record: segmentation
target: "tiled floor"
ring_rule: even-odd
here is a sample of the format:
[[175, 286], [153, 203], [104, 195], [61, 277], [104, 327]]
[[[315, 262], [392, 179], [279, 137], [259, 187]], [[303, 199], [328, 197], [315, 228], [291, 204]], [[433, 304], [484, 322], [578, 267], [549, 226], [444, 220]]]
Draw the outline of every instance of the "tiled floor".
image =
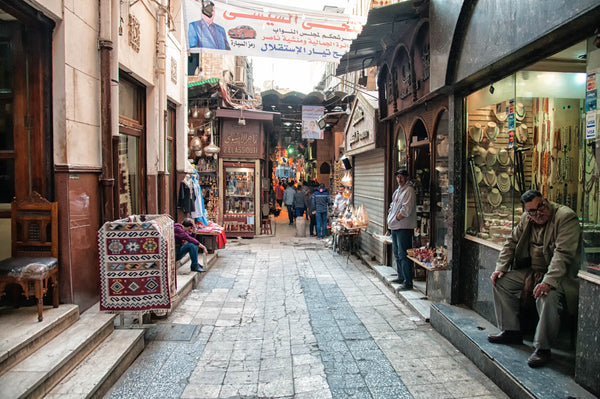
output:
[[[372, 270], [353, 257], [340, 256], [327, 247], [327, 241], [309, 237], [295, 237], [295, 227], [287, 225], [287, 215], [283, 212], [277, 220], [277, 236], [230, 240], [209, 272], [169, 318], [160, 322], [171, 326], [172, 332], [166, 327], [147, 335], [148, 342], [145, 350], [106, 396], [114, 398], [299, 398], [502, 398], [507, 397], [467, 359], [394, 295]], [[190, 330], [194, 330], [189, 340], [182, 340]]]

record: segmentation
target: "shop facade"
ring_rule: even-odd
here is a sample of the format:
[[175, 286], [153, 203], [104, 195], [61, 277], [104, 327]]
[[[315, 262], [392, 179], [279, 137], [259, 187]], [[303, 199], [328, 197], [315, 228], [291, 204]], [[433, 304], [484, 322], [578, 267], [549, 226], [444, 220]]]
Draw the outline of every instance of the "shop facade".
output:
[[[3, 110], [15, 109], [16, 113], [6, 112], [1, 116], [5, 143], [2, 202], [3, 224], [10, 226], [10, 203], [13, 197], [25, 198], [35, 191], [59, 206], [59, 289], [61, 302], [78, 304], [81, 312], [98, 301], [98, 253], [95, 236], [103, 222], [136, 213], [172, 213], [175, 209], [170, 187], [175, 184], [177, 136], [185, 133], [185, 83], [181, 79], [185, 57], [182, 47], [182, 21], [167, 17], [176, 7], [153, 3], [150, 7], [139, 3], [126, 8], [118, 1], [108, 1], [84, 6], [51, 1], [23, 1], [2, 0], [0, 6], [3, 17], [0, 28], [2, 40], [1, 64], [7, 73], [3, 73], [2, 92]], [[0, 250], [5, 257], [10, 256], [10, 227], [4, 229], [4, 247]]]
[[[229, 237], [243, 237], [250, 238], [260, 234], [261, 220], [263, 216], [268, 217], [268, 209], [271, 171], [268, 166], [267, 145], [268, 130], [272, 127], [274, 114], [262, 111], [250, 110], [217, 109], [216, 114], [220, 128], [219, 181], [219, 193], [223, 193], [220, 199], [222, 214], [222, 218], [219, 223], [224, 227], [225, 234]], [[263, 204], [267, 205], [267, 213], [262, 215]]]
[[[431, 89], [450, 88], [448, 128], [450, 144], [449, 161], [449, 227], [452, 239], [449, 248], [450, 270], [433, 283], [447, 302], [466, 305], [494, 324], [495, 320], [490, 277], [503, 244], [522, 216], [520, 194], [529, 189], [539, 189], [548, 200], [572, 208], [579, 217], [583, 233], [581, 263], [571, 267], [579, 268], [579, 307], [577, 313], [576, 342], [572, 342], [575, 359], [575, 381], [595, 394], [600, 392], [597, 372], [599, 351], [597, 329], [598, 276], [593, 273], [598, 263], [596, 247], [597, 203], [596, 125], [598, 120], [595, 102], [600, 40], [597, 35], [600, 7], [593, 1], [555, 2], [552, 7], [529, 1], [510, 2], [503, 7], [510, 15], [484, 1], [455, 11], [443, 6], [432, 8], [430, 16], [432, 34], [449, 30], [453, 32], [452, 41], [431, 40], [431, 57], [441, 62], [432, 63]], [[490, 22], [511, 19], [511, 26], [521, 27], [512, 31]]]
[[344, 144], [344, 154], [352, 168], [350, 172], [352, 176], [353, 202], [354, 207], [363, 206], [369, 218], [368, 228], [362, 230], [360, 237], [361, 250], [383, 263], [387, 257], [386, 244], [384, 240], [386, 217], [383, 206], [387, 192], [386, 170], [387, 160], [384, 126], [379, 122], [377, 96], [372, 92], [358, 92], [349, 118], [346, 125]]

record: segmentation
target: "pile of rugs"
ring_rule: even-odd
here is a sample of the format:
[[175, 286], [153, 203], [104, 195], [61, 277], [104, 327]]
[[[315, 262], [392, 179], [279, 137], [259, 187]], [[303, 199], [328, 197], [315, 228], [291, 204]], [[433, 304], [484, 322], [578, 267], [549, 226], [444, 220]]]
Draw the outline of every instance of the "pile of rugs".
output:
[[169, 310], [176, 291], [175, 246], [173, 221], [168, 215], [135, 215], [127, 218], [105, 223], [98, 234], [100, 285], [100, 310], [122, 312], [128, 311], [144, 313], [157, 310]]

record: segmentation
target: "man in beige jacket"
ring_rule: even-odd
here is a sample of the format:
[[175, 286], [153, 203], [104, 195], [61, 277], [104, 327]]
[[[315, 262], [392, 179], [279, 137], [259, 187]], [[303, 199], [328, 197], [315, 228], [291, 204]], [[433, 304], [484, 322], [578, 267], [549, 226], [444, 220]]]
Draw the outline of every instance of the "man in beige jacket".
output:
[[539, 319], [533, 342], [535, 350], [528, 360], [529, 367], [541, 367], [551, 359], [551, 343], [557, 336], [560, 326], [559, 312], [565, 299], [570, 313], [575, 315], [577, 306], [578, 288], [576, 277], [579, 264], [580, 241], [580, 228], [577, 215], [569, 208], [546, 200], [538, 190], [529, 190], [520, 197], [525, 211], [502, 250], [491, 278], [497, 322], [501, 332], [496, 335], [489, 335], [488, 340], [493, 343], [522, 343], [519, 319], [519, 310], [521, 303], [534, 296]]

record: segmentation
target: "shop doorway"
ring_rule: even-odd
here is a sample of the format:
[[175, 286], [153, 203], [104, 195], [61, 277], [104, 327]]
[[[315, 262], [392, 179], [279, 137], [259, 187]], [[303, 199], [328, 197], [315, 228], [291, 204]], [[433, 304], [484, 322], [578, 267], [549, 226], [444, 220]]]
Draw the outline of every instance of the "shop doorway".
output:
[[411, 131], [409, 146], [409, 171], [414, 182], [417, 212], [417, 227], [415, 233], [415, 238], [417, 246], [423, 246], [431, 243], [431, 213], [430, 209], [431, 187], [430, 181], [431, 161], [431, 146], [427, 130], [423, 122], [419, 119], [417, 119]]

